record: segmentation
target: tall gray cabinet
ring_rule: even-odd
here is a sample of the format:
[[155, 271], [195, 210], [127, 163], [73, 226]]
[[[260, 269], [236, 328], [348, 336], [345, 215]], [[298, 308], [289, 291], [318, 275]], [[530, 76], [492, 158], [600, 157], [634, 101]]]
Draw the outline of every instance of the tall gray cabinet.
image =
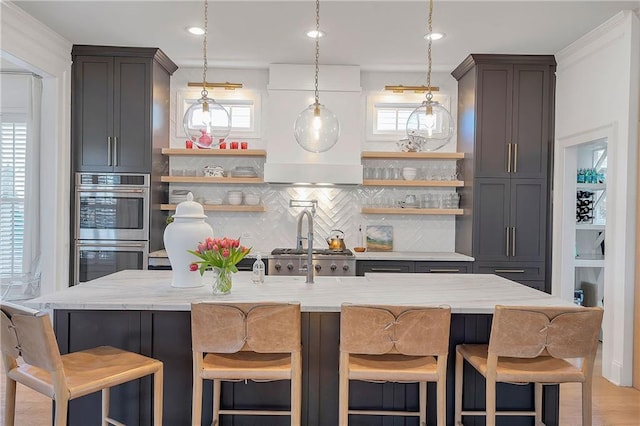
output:
[[456, 252], [475, 257], [474, 273], [494, 273], [550, 293], [551, 237], [551, 186], [555, 73], [556, 62], [552, 55], [505, 55], [471, 54], [452, 73], [458, 82], [458, 150], [465, 153], [463, 164], [465, 187], [461, 191], [461, 201], [464, 214], [456, 218]]

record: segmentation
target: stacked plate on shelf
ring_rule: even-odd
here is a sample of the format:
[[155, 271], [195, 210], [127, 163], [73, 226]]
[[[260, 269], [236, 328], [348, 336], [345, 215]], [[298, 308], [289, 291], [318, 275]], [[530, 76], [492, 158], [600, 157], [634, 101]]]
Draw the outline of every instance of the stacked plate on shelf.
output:
[[229, 174], [232, 177], [242, 177], [249, 178], [256, 177], [258, 176], [256, 171], [254, 167], [248, 166], [237, 166], [230, 171]]

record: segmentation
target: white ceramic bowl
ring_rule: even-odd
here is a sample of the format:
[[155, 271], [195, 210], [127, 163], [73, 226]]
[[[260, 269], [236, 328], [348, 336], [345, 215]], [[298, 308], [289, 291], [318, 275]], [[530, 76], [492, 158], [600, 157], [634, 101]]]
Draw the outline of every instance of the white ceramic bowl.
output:
[[238, 205], [242, 204], [242, 196], [230, 195], [228, 198], [229, 204], [234, 205]]
[[260, 202], [260, 196], [253, 194], [246, 194], [245, 197], [245, 203], [248, 205], [258, 205]]
[[404, 167], [402, 170], [402, 175], [405, 180], [413, 180], [416, 178], [417, 174], [417, 170], [416, 168], [408, 167]]

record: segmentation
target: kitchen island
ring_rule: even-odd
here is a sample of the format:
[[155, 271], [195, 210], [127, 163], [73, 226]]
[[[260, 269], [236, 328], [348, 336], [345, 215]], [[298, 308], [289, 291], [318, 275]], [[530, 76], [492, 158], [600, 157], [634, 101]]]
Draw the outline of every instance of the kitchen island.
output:
[[[452, 309], [450, 348], [447, 383], [447, 424], [453, 424], [454, 380], [454, 348], [457, 343], [488, 342], [492, 313], [495, 305], [571, 306], [569, 302], [494, 275], [456, 274], [368, 274], [364, 277], [315, 277], [315, 284], [304, 284], [304, 277], [267, 276], [264, 284], [257, 286], [250, 281], [251, 273], [241, 272], [235, 275], [231, 295], [213, 297], [210, 286], [189, 289], [171, 288], [171, 271], [123, 271], [26, 302], [29, 307], [54, 310], [54, 324], [61, 352], [66, 353], [104, 344], [108, 344], [157, 358], [165, 362], [165, 388], [164, 413], [165, 425], [190, 425], [191, 376], [190, 304], [195, 301], [214, 300], [222, 302], [292, 301], [301, 302], [303, 347], [303, 425], [337, 425], [338, 389], [339, 312], [341, 303], [424, 305], [449, 305]], [[351, 405], [365, 409], [377, 406], [410, 410], [417, 409], [417, 386], [413, 384], [382, 384], [353, 382]], [[224, 384], [222, 402], [223, 406], [284, 407], [289, 403], [288, 382], [257, 383]], [[151, 381], [144, 379], [113, 392], [112, 405], [117, 417], [129, 424], [150, 425], [151, 401]], [[498, 401], [502, 409], [531, 409], [533, 405], [533, 386], [504, 385], [498, 386]], [[70, 406], [70, 425], [96, 424], [100, 409], [99, 394], [73, 400]], [[465, 409], [484, 407], [484, 379], [470, 370], [465, 372]], [[545, 424], [554, 426], [558, 421], [558, 386], [548, 386], [545, 390]], [[222, 424], [244, 425], [267, 424], [271, 425], [288, 424], [288, 418], [263, 418], [261, 422], [245, 416], [233, 419], [223, 418]], [[209, 382], [204, 395], [203, 424], [211, 424], [211, 387]], [[435, 386], [428, 386], [428, 423], [435, 423]], [[388, 424], [382, 418], [359, 416], [352, 418], [352, 425]], [[509, 424], [534, 424], [531, 419], [510, 417]], [[484, 424], [484, 418], [466, 417], [465, 425]], [[417, 424], [417, 420], [412, 418], [392, 424]]]

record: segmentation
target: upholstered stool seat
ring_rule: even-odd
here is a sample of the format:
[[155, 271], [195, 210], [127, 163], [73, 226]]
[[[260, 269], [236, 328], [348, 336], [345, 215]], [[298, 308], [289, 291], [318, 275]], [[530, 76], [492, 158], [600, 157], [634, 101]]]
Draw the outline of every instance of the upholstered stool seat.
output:
[[[419, 416], [421, 426], [426, 424], [426, 382], [437, 382], [437, 425], [446, 425], [446, 370], [451, 313], [449, 307], [421, 307], [374, 305], [359, 305], [343, 304], [341, 308], [340, 329], [339, 416], [339, 425], [344, 426], [348, 425], [348, 415]], [[419, 411], [381, 410], [356, 410], [349, 407], [349, 380], [380, 382], [419, 383]]]
[[[13, 425], [15, 414], [16, 381], [55, 400], [55, 426], [62, 426], [67, 424], [68, 401], [102, 390], [102, 425], [110, 424], [119, 425], [123, 424], [109, 418], [109, 388], [153, 374], [154, 378], [154, 425], [162, 426], [163, 364], [158, 360], [135, 353], [108, 346], [103, 346], [81, 351], [60, 355], [56, 340], [48, 314], [32, 310], [4, 302], [1, 307], [2, 333], [2, 352], [6, 375], [5, 425]], [[22, 357], [24, 362], [19, 364], [18, 357]]]
[[[582, 408], [583, 426], [591, 425], [591, 392], [593, 367], [603, 312], [601, 308], [555, 307], [550, 308], [518, 306], [495, 306], [489, 344], [461, 344], [456, 347], [456, 384], [455, 417], [456, 425], [462, 425], [462, 416], [486, 415], [486, 426], [494, 426], [496, 415], [535, 416], [536, 425], [542, 425], [542, 385], [572, 382], [582, 383]], [[496, 411], [496, 382], [519, 383], [535, 383], [534, 411]], [[463, 364], [465, 360], [486, 379], [486, 409], [482, 411], [463, 410], [462, 404], [463, 374]]]
[[[191, 304], [193, 364], [193, 382], [192, 425], [202, 425], [202, 388], [204, 379], [213, 380], [213, 425], [219, 425], [219, 415], [259, 415], [263, 416], [284, 415], [290, 416], [292, 426], [299, 426], [301, 422], [302, 369], [301, 356], [300, 304], [292, 303], [243, 303], [233, 304], [203, 302]], [[291, 395], [290, 410], [224, 409], [220, 407], [221, 381], [241, 381], [243, 380], [264, 381], [291, 380]]]

